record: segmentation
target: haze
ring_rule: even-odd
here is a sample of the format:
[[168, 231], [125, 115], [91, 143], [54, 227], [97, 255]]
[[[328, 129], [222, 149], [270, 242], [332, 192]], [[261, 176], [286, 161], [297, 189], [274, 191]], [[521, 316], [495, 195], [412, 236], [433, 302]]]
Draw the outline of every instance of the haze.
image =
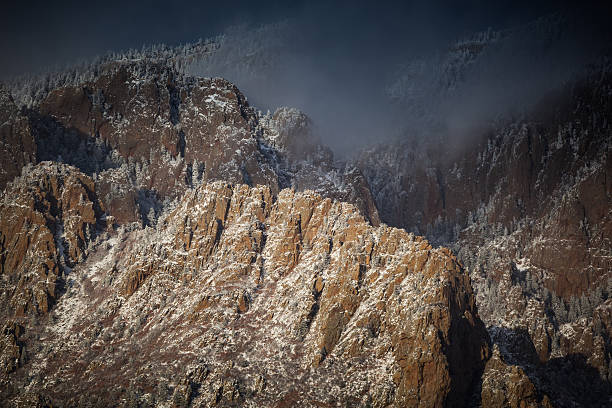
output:
[[496, 31], [525, 24], [538, 18], [573, 8], [556, 2], [519, 1], [407, 2], [400, 4], [381, 2], [292, 2], [172, 2], [153, 1], [140, 4], [132, 2], [108, 2], [93, 5], [81, 2], [35, 2], [26, 6], [15, 2], [6, 8], [0, 44], [5, 60], [0, 66], [0, 78], [5, 79], [25, 73], [36, 73], [106, 53], [157, 43], [175, 45], [225, 33], [223, 46], [216, 59], [191, 67], [193, 75], [222, 76], [236, 83], [252, 104], [263, 111], [285, 105], [300, 108], [313, 119], [316, 131], [339, 153], [351, 152], [354, 148], [399, 137], [406, 133], [423, 132], [422, 119], [409, 112], [415, 105], [435, 116], [444, 116], [442, 127], [451, 132], [466, 131], [477, 121], [489, 118], [517, 105], [526, 105], [564, 81], [598, 54], [601, 47], [593, 47], [593, 27], [601, 27], [601, 22], [593, 24], [594, 13], [583, 13], [584, 23], [565, 36], [556, 48], [540, 44], [530, 48], [517, 41], [484, 57], [487, 63], [469, 71], [465, 81], [452, 95], [438, 95], [429, 88], [437, 79], [425, 72], [408, 85], [422, 90], [422, 98], [411, 101], [389, 99], [389, 89], [398, 83], [413, 61], [436, 62], [458, 40], [489, 29]]

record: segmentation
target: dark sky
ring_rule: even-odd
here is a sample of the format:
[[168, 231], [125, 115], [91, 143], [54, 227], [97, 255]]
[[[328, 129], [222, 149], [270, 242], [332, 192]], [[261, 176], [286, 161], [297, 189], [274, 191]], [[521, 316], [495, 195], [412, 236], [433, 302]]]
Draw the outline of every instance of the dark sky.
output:
[[[16, 2], [3, 6], [0, 21], [0, 80], [24, 73], [37, 73], [113, 51], [120, 51], [160, 43], [175, 45], [217, 35], [236, 25], [242, 28], [228, 31], [221, 50], [217, 52], [221, 66], [208, 62], [190, 73], [201, 76], [222, 76], [237, 84], [255, 107], [264, 111], [286, 106], [300, 108], [312, 118], [318, 135], [338, 153], [348, 153], [360, 146], [421, 133], [430, 138], [432, 131], [428, 117], [440, 118], [436, 127], [458, 139], [497, 115], [517, 108], [526, 109], [550, 90], [561, 85], [591, 59], [590, 47], [599, 42], [609, 49], [612, 39], [594, 26], [609, 32], [609, 14], [606, 7], [546, 0], [469, 0], [453, 1], [431, 0], [395, 2], [383, 1], [262, 1], [250, 0], [185, 1], [155, 0], [139, 3], [127, 0], [98, 2], [48, 1]], [[545, 38], [521, 37], [483, 59], [479, 69], [472, 69], [452, 98], [440, 98], [426, 85], [437, 79], [420, 74], [416, 88], [425, 89], [422, 96], [406, 105], [392, 103], [386, 93], [389, 85], [397, 81], [398, 69], [411, 61], [430, 60], [457, 41], [487, 29], [515, 28], [556, 12], [570, 17], [574, 25], [549, 44]], [[252, 51], [251, 45], [261, 46], [257, 39], [257, 27], [280, 21], [285, 29], [266, 31], [261, 42], [274, 53]], [[251, 55], [261, 55], [254, 73], [242, 71]], [[426, 111], [426, 116], [408, 114], [413, 106]]]
[[[241, 0], [221, 1], [112, 1], [48, 1], [12, 1], [3, 5], [0, 26], [0, 52], [3, 57], [0, 66], [0, 78], [27, 72], [35, 72], [53, 65], [71, 63], [78, 59], [89, 58], [112, 50], [117, 51], [155, 43], [177, 44], [214, 36], [230, 25], [240, 23], [263, 24], [286, 18], [297, 19], [304, 22], [304, 29], [320, 35], [320, 39], [324, 42], [327, 36], [344, 37], [343, 47], [358, 47], [400, 36], [424, 35], [429, 39], [423, 43], [429, 46], [437, 40], [442, 41], [489, 27], [498, 28], [529, 20], [559, 8], [559, 1], [486, 1], [474, 0], [452, 1], [416, 1], [396, 2], [374, 1], [369, 2], [349, 1], [247, 1]], [[421, 24], [415, 29], [415, 20]]]

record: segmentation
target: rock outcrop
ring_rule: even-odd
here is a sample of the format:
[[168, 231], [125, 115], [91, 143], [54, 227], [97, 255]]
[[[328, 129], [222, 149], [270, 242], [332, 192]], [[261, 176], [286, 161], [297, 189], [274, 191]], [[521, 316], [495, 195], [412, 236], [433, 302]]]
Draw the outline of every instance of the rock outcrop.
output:
[[[264, 116], [250, 107], [245, 97], [232, 83], [220, 78], [195, 78], [182, 75], [166, 63], [147, 61], [114, 61], [101, 66], [97, 76], [76, 86], [66, 86], [51, 90], [38, 104], [19, 117], [28, 131], [19, 133], [14, 119], [2, 134], [11, 150], [5, 154], [7, 161], [32, 162], [51, 160], [73, 165], [94, 178], [101, 194], [101, 200], [119, 223], [140, 222], [151, 224], [159, 213], [164, 202], [178, 198], [186, 189], [214, 180], [268, 186], [275, 194], [283, 188], [293, 186], [299, 189], [317, 187], [317, 191], [332, 198], [340, 198], [354, 202], [370, 220], [378, 223], [378, 215], [366, 181], [357, 169], [334, 168], [332, 152], [317, 142], [310, 132], [306, 116], [296, 110], [280, 109], [273, 115]], [[19, 173], [20, 167], [3, 176], [7, 181]]]
[[89, 245], [95, 237], [105, 226], [103, 209], [95, 194], [93, 180], [71, 166], [45, 162], [34, 167], [30, 165], [24, 166], [24, 174], [10, 182], [6, 188], [0, 202], [0, 275], [2, 279], [0, 297], [0, 317], [3, 322], [0, 344], [0, 384], [8, 390], [12, 389], [10, 375], [27, 361], [26, 344], [32, 337], [31, 329], [36, 331], [39, 319], [45, 320], [49, 312], [66, 289], [65, 283], [74, 266], [86, 258]]
[[[464, 138], [460, 144], [451, 140], [384, 146], [363, 152], [357, 162], [369, 182], [382, 221], [425, 236], [433, 242], [452, 248], [470, 273], [482, 316], [496, 341], [519, 336], [525, 340], [501, 348], [516, 356], [532, 378], [538, 370], [549, 368], [536, 384], [559, 404], [570, 403], [599, 405], [608, 398], [594, 402], [581, 399], [577, 386], [569, 397], [565, 392], [578, 382], [571, 380], [566, 388], [557, 386], [563, 379], [549, 380], [557, 375], [549, 362], [567, 358], [567, 365], [588, 366], [598, 375], [589, 375], [592, 395], [604, 396], [610, 389], [610, 323], [600, 316], [610, 316], [608, 302], [612, 277], [612, 212], [611, 115], [611, 71], [608, 63], [591, 68], [583, 77], [548, 97], [520, 120], [503, 124]], [[497, 337], [497, 328], [512, 331], [514, 335]], [[583, 356], [584, 363], [576, 363], [574, 356]]]
[[69, 166], [46, 162], [24, 170], [24, 175], [11, 182], [5, 191], [0, 204], [0, 272], [3, 278], [2, 299], [2, 313], [4, 317], [21, 317], [33, 314], [46, 314], [62, 289], [62, 277], [70, 273], [70, 268], [85, 258], [87, 246], [103, 223], [103, 210], [95, 195], [93, 180]]
[[10, 94], [0, 87], [0, 190], [4, 189], [5, 185], [20, 174], [24, 165], [34, 162], [36, 157], [36, 144], [28, 123], [27, 117], [20, 113]]
[[514, 365], [508, 365], [503, 359], [497, 345], [495, 345], [491, 357], [487, 363], [482, 378], [482, 386], [481, 403], [483, 407], [510, 407], [514, 408], [541, 407], [545, 408], [552, 407], [549, 397], [547, 395], [539, 396], [537, 391], [534, 385], [521, 367]]
[[219, 182], [188, 191], [174, 209], [159, 220], [156, 228], [119, 232], [99, 247], [67, 276], [68, 287], [40, 335], [46, 339], [38, 351], [30, 354], [28, 366], [12, 378], [36, 377], [29, 388], [49, 397], [54, 403], [76, 405], [75, 391], [105, 403], [132, 398], [161, 404], [170, 399], [208, 406], [246, 405], [251, 406], [311, 406], [342, 403], [361, 406], [463, 406], [469, 399], [489, 354], [488, 335], [478, 316], [468, 277], [449, 250], [432, 248], [426, 240], [388, 226], [371, 227], [352, 205], [327, 199], [311, 192], [281, 191], [275, 200], [269, 187], [250, 187]]

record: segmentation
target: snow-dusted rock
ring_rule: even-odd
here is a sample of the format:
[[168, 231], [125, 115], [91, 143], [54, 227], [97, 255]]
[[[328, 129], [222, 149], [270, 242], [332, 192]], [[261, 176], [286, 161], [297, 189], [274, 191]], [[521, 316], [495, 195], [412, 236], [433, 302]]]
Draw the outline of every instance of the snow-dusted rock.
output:
[[315, 405], [345, 403], [361, 406], [423, 406], [464, 406], [489, 354], [488, 337], [477, 313], [468, 277], [447, 249], [434, 249], [424, 239], [388, 226], [371, 227], [352, 205], [325, 199], [313, 192], [281, 191], [275, 199], [270, 188], [215, 182], [187, 192], [173, 210], [160, 217], [157, 227], [128, 231], [121, 229], [110, 240], [100, 243], [85, 261], [77, 264], [67, 278], [68, 287], [53, 310], [52, 318], [35, 328], [41, 338], [37, 349], [28, 354], [28, 364], [12, 378], [16, 381], [29, 381], [29, 388], [62, 404], [79, 404], [78, 394], [109, 403], [134, 397], [142, 403], [149, 397], [157, 405], [168, 405], [170, 397], [205, 405], [272, 406], [276, 404]]

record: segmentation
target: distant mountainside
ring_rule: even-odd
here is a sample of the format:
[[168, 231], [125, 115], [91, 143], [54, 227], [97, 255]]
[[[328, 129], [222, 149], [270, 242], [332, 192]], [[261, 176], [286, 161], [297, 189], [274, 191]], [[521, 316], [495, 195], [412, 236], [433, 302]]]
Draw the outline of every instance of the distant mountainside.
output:
[[[386, 90], [396, 107], [413, 120], [383, 143], [360, 149], [352, 158], [339, 160], [320, 138], [308, 114], [286, 107], [264, 115], [251, 106], [239, 88], [225, 79], [196, 77], [190, 71], [232, 66], [257, 74], [263, 64], [274, 64], [284, 43], [266, 40], [287, 27], [282, 24], [260, 28], [236, 49], [236, 34], [181, 47], [157, 47], [108, 56], [73, 69], [40, 77], [16, 79], [0, 91], [0, 251], [2, 333], [0, 337], [0, 401], [2, 406], [474, 406], [499, 407], [606, 406], [612, 394], [612, 252], [611, 175], [612, 66], [605, 56], [589, 67], [560, 69], [558, 78], [536, 89], [541, 95], [510, 115], [493, 108], [467, 126], [449, 127], [452, 103], [461, 100], [498, 56], [529, 36], [538, 48], [562, 40], [569, 20], [554, 16], [517, 29], [478, 34], [449, 48], [449, 53], [406, 64]], [[518, 92], [500, 106], [511, 107]]]
[[[470, 273], [481, 316], [489, 328], [494, 342], [499, 343], [507, 360], [519, 362], [551, 394], [560, 393], [559, 404], [597, 405], [609, 395], [610, 373], [610, 322], [612, 278], [611, 147], [611, 79], [609, 65], [599, 66], [580, 80], [547, 99], [525, 118], [489, 128], [470, 144], [459, 148], [443, 141], [437, 146], [404, 142], [376, 147], [362, 152], [357, 161], [371, 188], [381, 219], [385, 222], [425, 236], [434, 243], [450, 247]], [[601, 390], [586, 397], [583, 389]]]
[[[611, 124], [612, 67], [609, 57], [596, 57], [590, 65], [565, 67], [551, 74], [565, 79], [536, 85], [540, 98], [526, 97], [526, 104], [505, 114], [478, 101], [474, 105], [483, 109], [482, 117], [470, 116], [474, 108], [463, 109], [460, 105], [480, 97], [471, 83], [480, 79], [498, 56], [512, 50], [515, 58], [544, 52], [557, 53], [574, 20], [555, 15], [523, 27], [502, 32], [484, 32], [451, 48], [449, 54], [408, 65], [388, 92], [406, 111], [423, 121], [406, 138], [360, 151], [354, 162], [368, 181], [382, 221], [426, 237], [435, 244], [451, 247], [470, 274], [481, 316], [505, 359], [522, 367], [539, 388], [553, 397], [558, 406], [606, 406], [610, 393], [611, 369], [610, 324], [612, 277]], [[466, 123], [455, 128], [452, 116], [466, 114]], [[501, 97], [483, 101], [510, 107]], [[450, 105], [449, 116], [439, 115], [445, 108]], [[457, 114], [453, 112], [453, 103], [459, 105]], [[431, 130], [429, 137], [421, 136]]]

